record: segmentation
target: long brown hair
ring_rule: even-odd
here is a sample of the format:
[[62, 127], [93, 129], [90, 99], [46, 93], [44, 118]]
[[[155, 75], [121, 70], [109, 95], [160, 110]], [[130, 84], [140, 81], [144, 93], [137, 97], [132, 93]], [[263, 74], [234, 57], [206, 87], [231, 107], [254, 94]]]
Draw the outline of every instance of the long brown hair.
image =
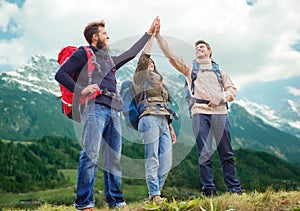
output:
[[[164, 79], [162, 75], [157, 69], [154, 61], [152, 60], [154, 59], [148, 58], [153, 62], [154, 68], [154, 70], [152, 71], [147, 71], [147, 77], [149, 84], [153, 87], [160, 89], [162, 89], [161, 91], [163, 91], [164, 88], [166, 91], [168, 96], [166, 100], [168, 100], [169, 102], [170, 98], [169, 91], [166, 85], [163, 80]], [[160, 76], [159, 82], [158, 83], [151, 74], [152, 72]], [[163, 87], [163, 89], [161, 88]]]

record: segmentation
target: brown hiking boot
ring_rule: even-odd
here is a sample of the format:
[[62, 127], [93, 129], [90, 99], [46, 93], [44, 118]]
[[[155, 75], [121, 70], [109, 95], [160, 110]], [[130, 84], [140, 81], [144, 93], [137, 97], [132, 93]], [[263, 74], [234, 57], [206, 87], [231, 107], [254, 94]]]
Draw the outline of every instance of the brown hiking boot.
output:
[[124, 211], [130, 211], [131, 210], [129, 206], [128, 205], [124, 205], [124, 206], [119, 209], [119, 210]]
[[153, 202], [154, 202], [158, 205], [165, 201], [167, 199], [165, 198], [164, 198], [158, 195], [154, 196], [152, 196], [150, 200]]
[[83, 211], [95, 211], [95, 209], [93, 208], [87, 208], [85, 209], [81, 210]]

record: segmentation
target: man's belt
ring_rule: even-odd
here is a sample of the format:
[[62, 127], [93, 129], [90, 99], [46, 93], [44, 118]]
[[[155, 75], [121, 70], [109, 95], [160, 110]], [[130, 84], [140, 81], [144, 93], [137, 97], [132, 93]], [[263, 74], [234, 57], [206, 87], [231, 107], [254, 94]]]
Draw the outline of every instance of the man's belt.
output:
[[104, 95], [119, 101], [121, 102], [122, 100], [121, 95], [117, 93], [106, 90], [108, 89], [104, 89], [100, 91], [100, 95]]
[[192, 102], [202, 104], [209, 104], [210, 101], [196, 98], [191, 98]]
[[[209, 104], [210, 101], [209, 100], [205, 100], [196, 98], [191, 98], [192, 103], [190, 106], [194, 105], [193, 104], [194, 103], [205, 104]], [[221, 102], [220, 105], [224, 104], [228, 110], [228, 103], [226, 102]]]

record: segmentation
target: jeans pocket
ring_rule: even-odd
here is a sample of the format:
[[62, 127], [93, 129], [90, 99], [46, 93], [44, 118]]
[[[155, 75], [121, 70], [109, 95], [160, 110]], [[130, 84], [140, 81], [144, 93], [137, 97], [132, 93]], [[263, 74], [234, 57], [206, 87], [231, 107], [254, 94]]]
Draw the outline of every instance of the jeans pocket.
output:
[[138, 127], [138, 131], [142, 133], [147, 132], [150, 128], [150, 123], [149, 116], [144, 116], [139, 120]]

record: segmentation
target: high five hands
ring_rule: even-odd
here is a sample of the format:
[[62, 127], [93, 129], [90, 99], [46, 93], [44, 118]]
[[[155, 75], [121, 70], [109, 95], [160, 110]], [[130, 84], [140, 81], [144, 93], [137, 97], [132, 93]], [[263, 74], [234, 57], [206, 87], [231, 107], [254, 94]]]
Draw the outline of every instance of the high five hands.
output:
[[152, 23], [150, 29], [148, 30], [148, 34], [152, 34], [151, 35], [155, 33], [159, 33], [160, 29], [160, 18], [157, 16]]

